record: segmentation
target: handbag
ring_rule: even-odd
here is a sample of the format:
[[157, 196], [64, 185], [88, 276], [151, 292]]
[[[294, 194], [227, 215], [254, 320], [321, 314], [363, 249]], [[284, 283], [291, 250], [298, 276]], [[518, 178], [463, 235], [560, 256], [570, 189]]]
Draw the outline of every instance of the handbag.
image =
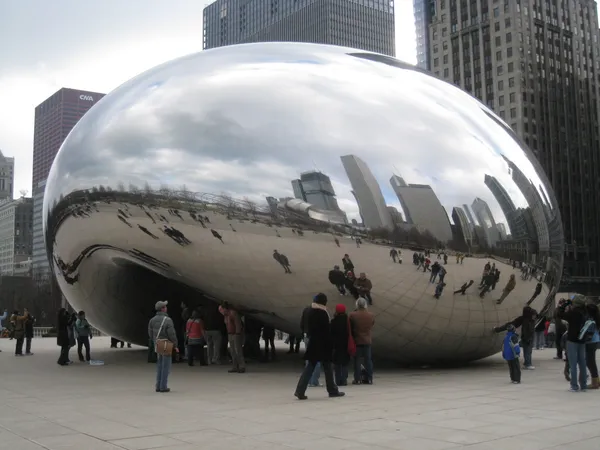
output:
[[163, 327], [167, 317], [165, 316], [162, 321], [161, 325], [157, 334], [157, 338], [155, 342], [155, 350], [158, 355], [167, 356], [171, 356], [173, 352], [174, 348], [174, 343], [167, 339], [158, 339]]
[[348, 354], [353, 358], [356, 354], [356, 344], [351, 331], [351, 327], [350, 318], [348, 318]]

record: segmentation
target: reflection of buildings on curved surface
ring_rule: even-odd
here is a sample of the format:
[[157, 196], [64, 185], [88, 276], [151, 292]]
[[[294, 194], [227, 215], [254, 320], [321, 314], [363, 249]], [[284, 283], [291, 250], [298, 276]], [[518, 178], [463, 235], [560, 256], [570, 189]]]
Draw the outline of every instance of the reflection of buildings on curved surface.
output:
[[336, 216], [345, 216], [345, 214], [339, 207], [335, 196], [335, 192], [329, 177], [321, 172], [315, 171], [309, 171], [301, 173], [300, 179], [291, 180], [292, 186], [295, 197], [303, 201], [312, 205], [317, 209], [324, 211], [329, 211], [334, 212]]
[[461, 244], [465, 243], [466, 248], [461, 250], [470, 251], [474, 244], [474, 230], [469, 223], [465, 212], [462, 208], [458, 207], [454, 207], [452, 211], [452, 217], [454, 224], [455, 229], [454, 238], [454, 242]]
[[491, 248], [495, 246], [500, 237], [496, 222], [487, 202], [478, 197], [473, 202], [471, 206], [485, 237], [486, 245]]
[[437, 239], [443, 243], [446, 243], [452, 239], [452, 232], [448, 216], [445, 210], [431, 186], [419, 184], [407, 184], [403, 178], [394, 174], [390, 180], [390, 184], [399, 200], [405, 215], [407, 224], [413, 225], [419, 229], [427, 230]]
[[380, 187], [376, 179], [366, 163], [361, 159], [354, 155], [341, 156], [341, 160], [349, 180], [351, 184], [353, 193], [357, 200], [364, 226], [371, 229], [382, 228], [393, 229], [393, 223]]

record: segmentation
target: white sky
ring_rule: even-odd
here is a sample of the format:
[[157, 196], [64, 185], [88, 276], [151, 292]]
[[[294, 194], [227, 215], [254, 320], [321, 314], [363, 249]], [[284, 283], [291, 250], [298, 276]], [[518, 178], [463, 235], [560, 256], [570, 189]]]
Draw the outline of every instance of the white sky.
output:
[[[15, 157], [15, 196], [22, 190], [31, 191], [34, 108], [61, 87], [66, 87], [107, 93], [132, 77], [158, 64], [202, 49], [202, 11], [208, 0], [35, 0], [21, 1], [2, 0], [0, 4], [0, 148], [5, 155]], [[411, 0], [396, 0], [396, 50], [398, 58], [411, 63], [416, 63], [414, 24]]]

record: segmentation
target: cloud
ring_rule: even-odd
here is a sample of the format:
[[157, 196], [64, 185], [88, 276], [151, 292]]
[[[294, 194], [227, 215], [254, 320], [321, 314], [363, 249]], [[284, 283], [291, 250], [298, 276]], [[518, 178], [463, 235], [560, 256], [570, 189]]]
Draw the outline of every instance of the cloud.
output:
[[[515, 162], [539, 184], [535, 170], [518, 144], [476, 100], [454, 87], [422, 73], [349, 56], [346, 50], [279, 44], [267, 47], [268, 59], [255, 47], [229, 48], [178, 61], [157, 68], [123, 86], [97, 104], [82, 120], [57, 158], [61, 179], [51, 196], [101, 184], [115, 187], [120, 182], [142, 186], [147, 182], [156, 188], [166, 184], [176, 187], [183, 185], [194, 192], [219, 194], [225, 192], [240, 198], [247, 197], [264, 204], [266, 196], [284, 197], [292, 194], [290, 182], [302, 172], [316, 168], [331, 177], [341, 207], [354, 219], [359, 211], [339, 156], [353, 153], [365, 161], [376, 178], [388, 202], [399, 207], [389, 183], [390, 176], [398, 171], [407, 182], [431, 185], [449, 214], [453, 206], [469, 204], [478, 196], [488, 202], [498, 223], [507, 223], [496, 200], [484, 183], [485, 174], [495, 175], [510, 193], [518, 207], [527, 205], [509, 173], [503, 155]], [[306, 59], [320, 63], [297, 63]]]

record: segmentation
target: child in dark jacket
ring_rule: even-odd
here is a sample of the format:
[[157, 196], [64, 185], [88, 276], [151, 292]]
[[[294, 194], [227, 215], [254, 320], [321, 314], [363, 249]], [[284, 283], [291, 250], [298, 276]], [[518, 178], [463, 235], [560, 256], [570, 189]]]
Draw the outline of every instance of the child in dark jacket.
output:
[[503, 358], [507, 361], [509, 369], [510, 379], [513, 384], [520, 384], [521, 380], [521, 371], [519, 362], [519, 358], [521, 351], [519, 344], [519, 336], [516, 334], [514, 325], [510, 324], [507, 327], [507, 332], [503, 342], [502, 353]]

